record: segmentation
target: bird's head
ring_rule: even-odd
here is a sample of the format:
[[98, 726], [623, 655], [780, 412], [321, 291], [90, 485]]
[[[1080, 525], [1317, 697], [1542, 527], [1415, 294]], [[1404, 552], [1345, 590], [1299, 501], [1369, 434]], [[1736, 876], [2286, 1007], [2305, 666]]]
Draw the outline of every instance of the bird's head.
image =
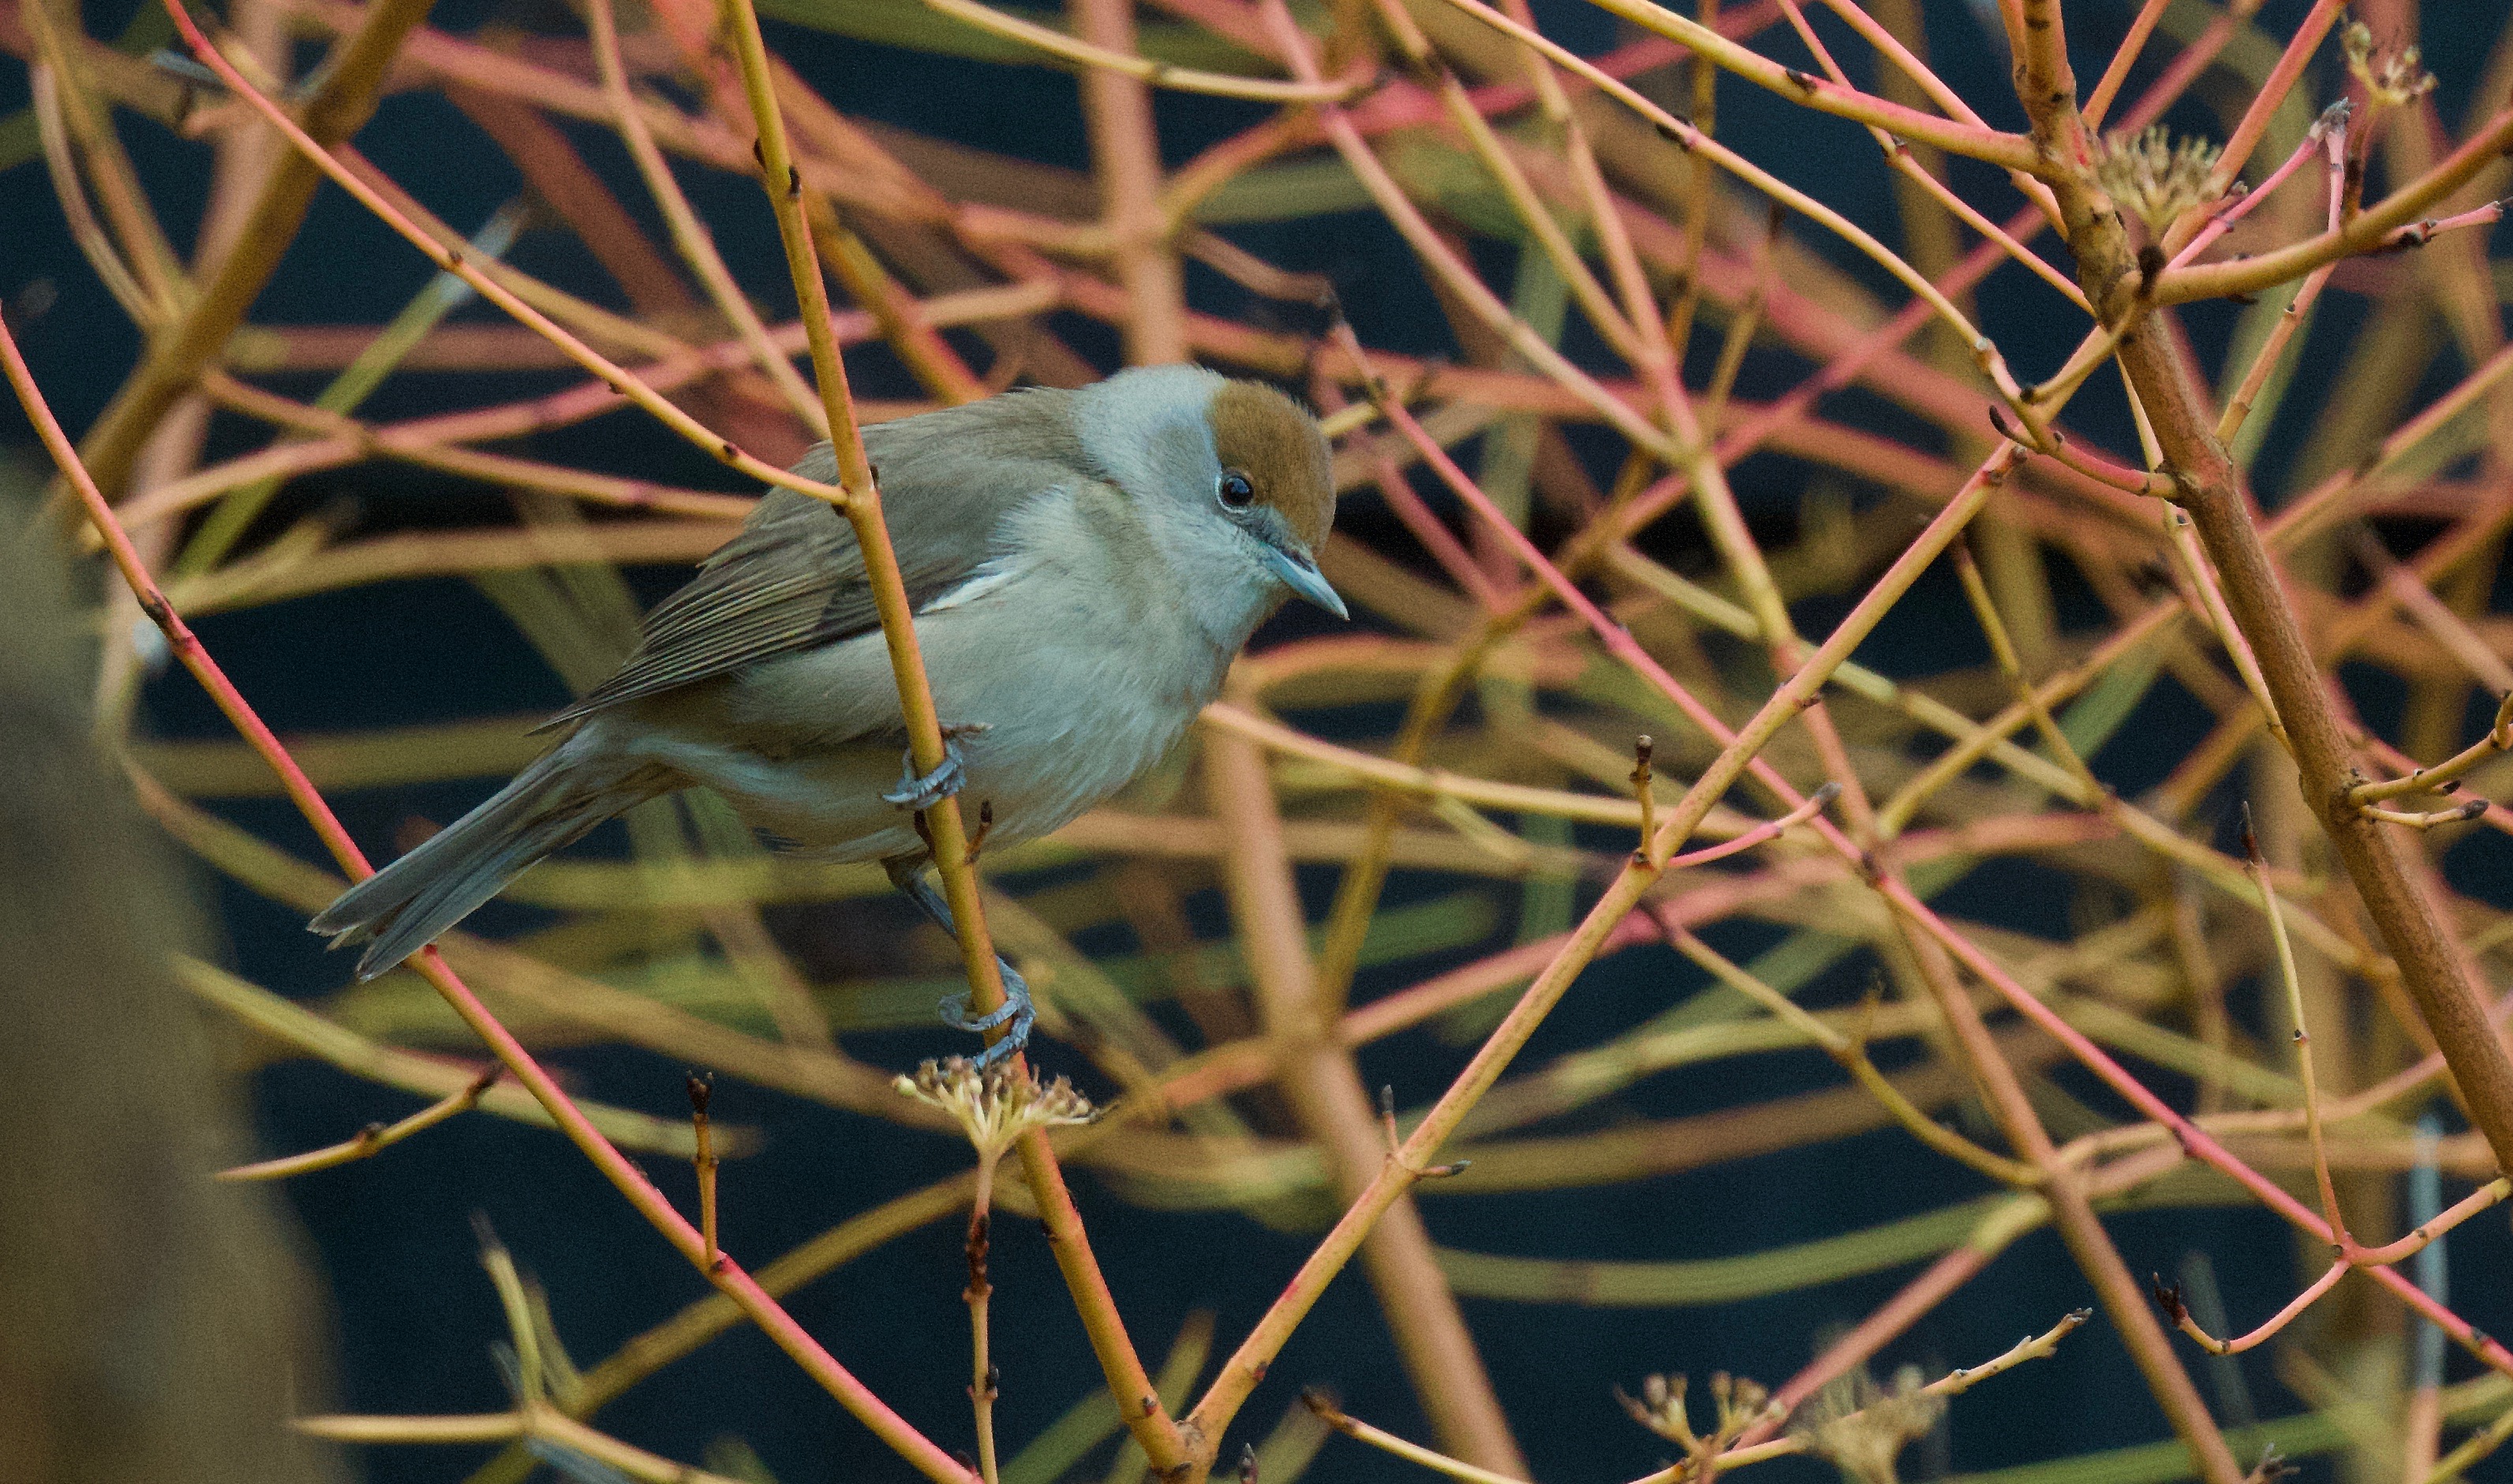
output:
[[1334, 521], [1336, 495], [1330, 449], [1316, 422], [1297, 403], [1271, 387], [1190, 367], [1174, 366], [1130, 370], [1085, 390], [1074, 402], [1082, 444], [1127, 492], [1162, 511], [1161, 525], [1192, 573], [1262, 595], [1267, 612], [1286, 595], [1301, 596], [1340, 618], [1349, 618], [1345, 605], [1318, 570], [1316, 555]]

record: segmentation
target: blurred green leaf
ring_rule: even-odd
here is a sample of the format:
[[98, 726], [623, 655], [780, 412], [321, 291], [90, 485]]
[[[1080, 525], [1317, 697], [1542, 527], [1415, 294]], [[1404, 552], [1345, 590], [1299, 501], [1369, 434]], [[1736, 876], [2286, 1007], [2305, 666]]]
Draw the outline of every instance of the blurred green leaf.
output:
[[[757, 8], [762, 16], [858, 40], [931, 54], [1009, 65], [1031, 65], [1072, 70], [1072, 64], [1012, 39], [976, 27], [910, 0], [764, 0]], [[1145, 21], [1137, 26], [1137, 51], [1149, 60], [1193, 69], [1264, 76], [1279, 75], [1269, 63], [1203, 29], [1178, 22]], [[1065, 30], [1060, 11], [995, 5], [1005, 16], [1050, 29]]]

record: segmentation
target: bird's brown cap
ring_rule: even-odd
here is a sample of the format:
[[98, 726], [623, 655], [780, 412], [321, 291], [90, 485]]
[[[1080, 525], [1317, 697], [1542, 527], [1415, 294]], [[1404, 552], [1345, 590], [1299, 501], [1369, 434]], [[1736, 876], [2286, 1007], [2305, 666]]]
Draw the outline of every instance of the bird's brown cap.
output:
[[1325, 541], [1333, 522], [1336, 498], [1329, 444], [1313, 419], [1296, 402], [1269, 385], [1233, 380], [1215, 392], [1209, 413], [1217, 454], [1223, 468], [1244, 473], [1254, 486], [1256, 501], [1276, 508], [1301, 541], [1313, 551]]

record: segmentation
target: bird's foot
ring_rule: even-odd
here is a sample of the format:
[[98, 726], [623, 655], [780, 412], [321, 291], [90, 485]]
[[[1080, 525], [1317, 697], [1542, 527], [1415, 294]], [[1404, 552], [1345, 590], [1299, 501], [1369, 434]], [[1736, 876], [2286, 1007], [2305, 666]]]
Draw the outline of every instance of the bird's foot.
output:
[[[958, 993], [944, 997], [937, 1006], [941, 1021], [955, 1028], [978, 1034], [1008, 1024], [1005, 1034], [977, 1059], [981, 1067], [995, 1064], [1024, 1047], [1035, 1020], [1035, 1008], [1023, 978], [998, 954], [997, 962], [1006, 997], [1004, 1004], [980, 1017], [970, 1015], [970, 994]], [[883, 863], [894, 885], [947, 935], [957, 938], [957, 929], [946, 902], [924, 877], [922, 863], [911, 858], [898, 858]]]
[[981, 1053], [977, 1062], [980, 1067], [991, 1066], [1024, 1047], [1035, 1020], [1035, 1010], [1024, 980], [1000, 955], [997, 960], [1006, 997], [1004, 1003], [982, 1016], [970, 1015], [970, 996], [964, 992], [943, 997], [937, 1011], [944, 1023], [958, 1029], [980, 1034], [999, 1025], [1010, 1024], [1004, 1035]]
[[932, 772], [919, 774], [912, 749], [904, 753], [901, 782], [897, 789], [883, 794], [883, 800], [906, 811], [921, 811], [960, 792], [967, 782], [966, 761], [956, 739], [987, 731], [988, 724], [977, 723], [942, 727], [943, 759]]

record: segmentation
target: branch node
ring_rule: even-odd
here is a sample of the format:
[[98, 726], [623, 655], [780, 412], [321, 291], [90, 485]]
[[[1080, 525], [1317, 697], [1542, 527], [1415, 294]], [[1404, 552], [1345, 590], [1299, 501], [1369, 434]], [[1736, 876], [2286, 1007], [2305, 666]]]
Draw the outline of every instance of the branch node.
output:
[[2188, 1312], [2180, 1284], [2176, 1282], [2168, 1284], [2159, 1273], [2151, 1273], [2151, 1295], [2168, 1318], [2177, 1326], [2187, 1319]]

